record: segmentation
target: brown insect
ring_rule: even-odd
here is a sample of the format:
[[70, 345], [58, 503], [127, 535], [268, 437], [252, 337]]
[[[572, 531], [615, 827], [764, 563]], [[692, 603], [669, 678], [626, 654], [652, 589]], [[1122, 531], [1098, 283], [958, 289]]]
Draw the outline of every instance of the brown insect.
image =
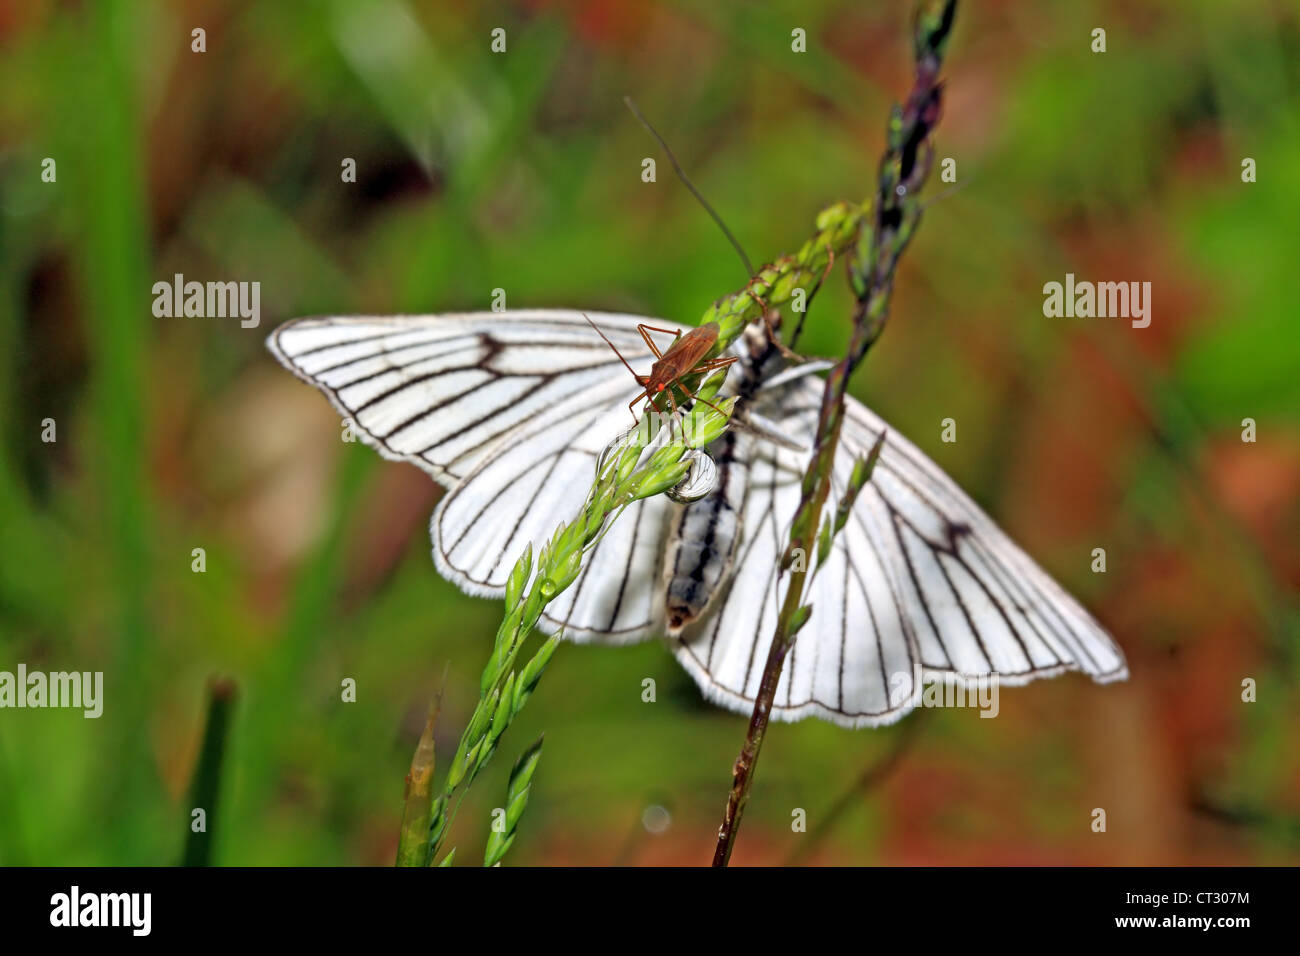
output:
[[[691, 397], [695, 397], [682, 383], [683, 378], [696, 372], [707, 373], [726, 367], [737, 361], [737, 357], [717, 358], [701, 361], [716, 342], [721, 329], [714, 321], [692, 329], [684, 335], [680, 330], [669, 330], [638, 323], [637, 329], [656, 359], [649, 375], [638, 374], [594, 322], [584, 315], [588, 322], [606, 342], [632, 374], [644, 391], [629, 402], [629, 410], [636, 419], [633, 406], [644, 399], [651, 406], [659, 395], [664, 394], [674, 415], [679, 411], [673, 392], [674, 385]], [[652, 331], [676, 336], [666, 351], [661, 351], [649, 335]]]

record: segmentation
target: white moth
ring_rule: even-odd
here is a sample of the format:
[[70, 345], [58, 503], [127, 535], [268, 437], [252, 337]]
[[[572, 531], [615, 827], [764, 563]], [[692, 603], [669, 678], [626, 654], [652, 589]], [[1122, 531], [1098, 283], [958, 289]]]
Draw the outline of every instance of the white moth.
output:
[[[286, 323], [270, 336], [267, 346], [289, 370], [322, 390], [381, 456], [418, 465], [446, 487], [430, 524], [438, 571], [471, 594], [500, 598], [513, 563], [528, 543], [541, 541], [582, 509], [601, 451], [629, 427], [627, 401], [635, 387], [622, 363], [586, 322], [588, 314], [634, 366], [653, 360], [636, 326], [661, 319], [552, 309], [428, 316], [307, 318]], [[814, 610], [785, 664], [772, 715], [789, 721], [816, 715], [851, 728], [892, 723], [917, 705], [922, 683], [942, 679], [963, 683], [992, 678], [1014, 685], [1076, 669], [1103, 683], [1127, 677], [1124, 655], [1106, 631], [1002, 532], [960, 488], [911, 443], [889, 429], [877, 467], [806, 595]], [[717, 488], [698, 501], [683, 505], [661, 496], [633, 504], [601, 539], [574, 585], [548, 606], [541, 627], [577, 641], [626, 643], [661, 634], [709, 699], [747, 714], [753, 705], [776, 620], [782, 554], [809, 458], [822, 390], [817, 365], [788, 367], [757, 326], [731, 347], [740, 358], [727, 382], [753, 426], [730, 429], [708, 449], [717, 466]], [[849, 398], [832, 491], [842, 494], [855, 458], [866, 453], [887, 425], [863, 405]], [[789, 440], [764, 440], [773, 426]]]

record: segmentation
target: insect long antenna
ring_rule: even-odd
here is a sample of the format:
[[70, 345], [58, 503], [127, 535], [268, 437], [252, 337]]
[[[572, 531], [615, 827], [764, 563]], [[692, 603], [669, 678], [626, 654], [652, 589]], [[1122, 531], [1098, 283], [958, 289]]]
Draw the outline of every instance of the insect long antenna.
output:
[[746, 271], [747, 278], [752, 278], [755, 274], [754, 268], [739, 242], [719, 215], [689, 179], [666, 142], [638, 109], [631, 97], [625, 96], [623, 100], [633, 114], [658, 143], [667, 156], [677, 176], [721, 229], [739, 256]]
[[583, 312], [584, 318], [609, 346], [615, 353], [629, 371], [640, 384], [643, 377], [637, 374], [619, 351], [598, 326]]
[[967, 186], [972, 181], [969, 178], [960, 183], [952, 186], [928, 198], [920, 207], [923, 212], [928, 209], [933, 205], [949, 197]]

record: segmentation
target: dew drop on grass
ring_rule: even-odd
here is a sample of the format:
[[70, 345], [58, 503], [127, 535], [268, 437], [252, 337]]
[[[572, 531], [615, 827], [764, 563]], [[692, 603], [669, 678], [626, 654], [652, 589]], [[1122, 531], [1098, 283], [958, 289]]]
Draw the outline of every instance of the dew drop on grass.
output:
[[678, 503], [687, 504], [697, 500], [714, 491], [719, 483], [719, 475], [715, 460], [705, 452], [690, 448], [681, 459], [690, 463], [690, 470], [685, 479], [667, 492], [668, 497]]

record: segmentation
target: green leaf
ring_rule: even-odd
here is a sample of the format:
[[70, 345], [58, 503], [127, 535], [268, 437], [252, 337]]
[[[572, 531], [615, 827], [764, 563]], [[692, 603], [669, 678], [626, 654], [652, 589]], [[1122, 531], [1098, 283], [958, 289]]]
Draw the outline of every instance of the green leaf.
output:
[[473, 765], [485, 739], [480, 738], [453, 762], [449, 770], [445, 788], [445, 792], [451, 792], [461, 781], [472, 764]]
[[523, 592], [524, 587], [530, 577], [532, 565], [532, 545], [530, 541], [512, 570], [506, 584], [505, 605], [508, 613], [516, 610]]
[[508, 646], [511, 639], [520, 629], [526, 608], [521, 604], [506, 614], [495, 636], [493, 653], [484, 669], [495, 674], [497, 660], [504, 646]]
[[497, 866], [514, 841], [514, 833], [505, 834], [494, 831], [490, 831], [485, 852], [484, 867]]
[[489, 741], [493, 743], [499, 738], [506, 728], [513, 716], [514, 710], [514, 688], [517, 675], [512, 670], [501, 690], [496, 704], [488, 737]]
[[791, 617], [788, 635], [792, 638], [800, 631], [810, 617], [812, 612], [812, 605], [802, 605], [795, 610]]
[[490, 695], [477, 706], [464, 735], [465, 739], [470, 742], [478, 740], [482, 737], [495, 710], [500, 691], [495, 688]]
[[690, 474], [690, 467], [689, 463], [679, 461], [665, 466], [650, 474], [645, 476], [635, 489], [634, 499], [643, 499], [653, 497], [666, 491], [681, 483]]
[[817, 569], [820, 569], [825, 563], [830, 554], [832, 543], [832, 523], [831, 519], [828, 515], [823, 522], [819, 531], [818, 538]]
[[499, 676], [501, 658], [506, 649], [511, 632], [507, 631], [498, 634], [498, 639], [481, 674], [480, 683], [480, 694], [487, 694], [489, 689], [497, 683]]
[[445, 796], [440, 796], [433, 801], [430, 817], [430, 823], [428, 837], [428, 844], [430, 848], [430, 859], [437, 850], [446, 831], [447, 819], [446, 811], [447, 807], [447, 800]]
[[696, 404], [688, 415], [683, 431], [689, 438], [688, 446], [692, 448], [703, 448], [722, 435], [729, 423], [736, 400], [734, 396], [719, 403], [714, 402], [715, 407], [701, 403]]
[[500, 831], [491, 829], [485, 846], [484, 865], [489, 867], [499, 864], [514, 841], [517, 831], [517, 827], [526, 806], [531, 787], [531, 781], [539, 761], [544, 739], [540, 737], [520, 755], [512, 769], [507, 789], [507, 796], [504, 814], [504, 828]]
[[859, 457], [855, 462], [844, 497], [840, 502], [835, 516], [833, 533], [838, 534], [846, 524], [856, 499], [869, 480], [879, 459], [887, 433], [883, 429], [866, 456]]
[[526, 794], [539, 761], [544, 741], [544, 735], [538, 738], [532, 745], [521, 754], [512, 770], [508, 786], [508, 802], [513, 802], [516, 797], [521, 794]]
[[537, 685], [543, 672], [560, 641], [562, 632], [551, 636], [525, 665], [521, 672], [515, 690], [515, 699], [513, 705], [514, 714], [518, 714]]
[[[696, 398], [711, 402], [724, 383], [730, 370], [729, 366], [716, 370], [706, 377], [695, 392]], [[715, 405], [720, 404], [714, 401]]]

